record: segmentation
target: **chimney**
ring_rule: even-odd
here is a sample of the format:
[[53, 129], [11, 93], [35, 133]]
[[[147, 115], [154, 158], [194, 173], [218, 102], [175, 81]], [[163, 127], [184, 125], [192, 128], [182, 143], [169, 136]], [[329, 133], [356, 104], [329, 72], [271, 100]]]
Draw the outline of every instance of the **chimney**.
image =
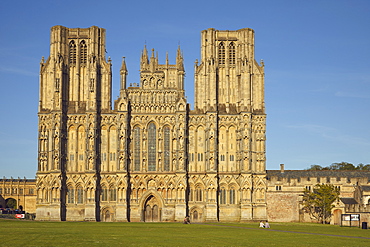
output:
[[284, 173], [284, 164], [280, 164], [280, 169], [281, 173]]

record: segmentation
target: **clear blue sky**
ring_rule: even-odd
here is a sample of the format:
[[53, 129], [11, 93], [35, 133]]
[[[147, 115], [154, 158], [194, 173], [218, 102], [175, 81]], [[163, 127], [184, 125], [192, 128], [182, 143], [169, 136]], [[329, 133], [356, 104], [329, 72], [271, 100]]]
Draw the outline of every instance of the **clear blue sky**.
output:
[[22, 0], [0, 2], [0, 119], [0, 176], [34, 178], [37, 167], [37, 117], [39, 78], [39, 63], [42, 56], [48, 58], [50, 29], [53, 25], [62, 25], [71, 28], [97, 26], [107, 29], [107, 51], [113, 62], [113, 100], [117, 97], [119, 90], [119, 72], [122, 56], [125, 56], [129, 72], [128, 82], [139, 82], [139, 60], [144, 44], [158, 51], [160, 63], [164, 63], [165, 53], [169, 52], [170, 63], [175, 63], [176, 47], [180, 44], [185, 60], [187, 98], [193, 106], [193, 62], [200, 57], [200, 31], [206, 29], [233, 30], [247, 27], [255, 30], [255, 42], [256, 60], [264, 59], [265, 65], [265, 92], [267, 115], [267, 169], [278, 169], [280, 163], [284, 163], [287, 169], [305, 169], [316, 163], [325, 166], [335, 162], [370, 163], [370, 0], [334, 0], [248, 1], [244, 0], [224, 1], [160, 1], [118, 1]]

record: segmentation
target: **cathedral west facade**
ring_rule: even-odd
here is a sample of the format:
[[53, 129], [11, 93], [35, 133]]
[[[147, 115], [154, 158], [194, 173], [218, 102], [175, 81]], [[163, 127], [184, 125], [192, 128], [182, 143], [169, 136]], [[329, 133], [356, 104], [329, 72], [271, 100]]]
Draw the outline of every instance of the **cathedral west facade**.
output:
[[201, 59], [195, 63], [195, 95], [194, 110], [190, 110], [184, 91], [184, 69], [182, 52], [178, 48], [175, 64], [170, 64], [167, 57], [165, 64], [159, 64], [157, 55], [145, 47], [141, 54], [140, 83], [127, 83], [126, 78], [128, 72], [124, 59], [120, 70], [120, 94], [112, 107], [112, 78], [111, 61], [105, 57], [105, 30], [95, 26], [88, 28], [69, 28], [54, 25], [51, 30], [50, 55], [47, 60], [42, 59], [40, 66], [39, 139], [38, 169], [36, 183], [36, 220], [100, 221], [182, 221], [188, 214], [193, 222], [267, 220], [266, 203], [265, 130], [266, 122], [264, 99], [264, 65], [256, 63], [254, 55], [254, 30], [246, 28], [234, 31], [204, 30], [201, 34]]

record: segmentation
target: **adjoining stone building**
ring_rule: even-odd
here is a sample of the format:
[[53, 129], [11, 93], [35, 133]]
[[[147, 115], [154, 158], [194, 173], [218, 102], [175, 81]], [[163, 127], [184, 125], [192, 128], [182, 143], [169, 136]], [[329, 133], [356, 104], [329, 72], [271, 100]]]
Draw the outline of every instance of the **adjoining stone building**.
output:
[[141, 56], [140, 83], [126, 83], [127, 66], [122, 60], [119, 98], [111, 106], [112, 82], [111, 60], [105, 58], [105, 29], [94, 26], [89, 28], [70, 28], [56, 26], [51, 28], [50, 57], [40, 63], [39, 142], [36, 212], [38, 220], [137, 221], [179, 221], [189, 214], [192, 221], [233, 221], [266, 220], [266, 209], [265, 133], [266, 119], [264, 101], [264, 65], [256, 62], [254, 56], [254, 30], [246, 28], [234, 31], [204, 30], [201, 34], [201, 60], [195, 64], [195, 100], [194, 111], [190, 109], [184, 93], [184, 73], [183, 58], [180, 47], [177, 51], [176, 64], [170, 64], [167, 57], [165, 64], [160, 64], [153, 48], [150, 55], [145, 46]]
[[315, 222], [309, 215], [302, 210], [303, 191], [306, 189], [311, 190], [318, 184], [331, 184], [340, 189], [340, 200], [336, 202], [335, 207], [332, 212], [331, 224], [341, 225], [341, 214], [354, 213], [361, 215], [361, 221], [370, 222], [370, 171], [346, 170], [322, 170], [318, 171], [304, 170], [285, 170], [283, 163], [280, 170], [267, 170], [267, 192], [266, 196], [267, 210], [267, 215], [269, 220], [279, 222]]
[[0, 209], [4, 209], [8, 208], [9, 200], [13, 200], [16, 207], [15, 209], [20, 209], [28, 212], [29, 213], [36, 213], [36, 179], [31, 179], [23, 178], [25, 179], [17, 178], [18, 179], [10, 178], [4, 178], [0, 180]]

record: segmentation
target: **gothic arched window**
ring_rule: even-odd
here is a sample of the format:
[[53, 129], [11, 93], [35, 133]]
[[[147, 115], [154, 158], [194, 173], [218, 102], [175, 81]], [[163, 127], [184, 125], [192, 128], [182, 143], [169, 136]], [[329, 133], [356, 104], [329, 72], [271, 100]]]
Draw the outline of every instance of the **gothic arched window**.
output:
[[170, 129], [167, 125], [165, 128], [164, 126], [164, 171], [169, 171], [170, 169]]
[[234, 187], [231, 187], [230, 192], [230, 204], [235, 204], [235, 191]]
[[196, 190], [195, 191], [195, 198], [196, 196], [195, 201], [202, 201], [202, 190], [200, 186], [197, 186]]
[[116, 189], [112, 187], [110, 187], [109, 192], [109, 201], [116, 201], [116, 196], [117, 192], [116, 194]]
[[149, 125], [148, 134], [148, 171], [155, 171], [156, 169], [156, 127], [154, 123], [150, 123]]
[[77, 200], [77, 204], [82, 204], [83, 202], [83, 190], [81, 186], [78, 186], [76, 190]]
[[135, 127], [134, 130], [134, 167], [134, 171], [140, 171], [140, 150], [141, 152], [140, 145], [140, 141], [141, 143], [140, 136], [140, 129], [139, 127]]
[[74, 40], [70, 41], [69, 46], [69, 61], [70, 65], [75, 65], [76, 63], [76, 45], [74, 41], [72, 41]]
[[218, 57], [219, 65], [224, 65], [225, 63], [225, 47], [223, 42], [221, 42], [220, 44], [219, 42], [218, 51]]
[[221, 187], [220, 192], [220, 204], [226, 204], [226, 191], [224, 187]]
[[80, 63], [83, 65], [85, 65], [87, 61], [87, 46], [85, 41], [83, 41], [85, 40], [81, 41], [80, 46]]
[[68, 186], [67, 189], [67, 203], [74, 203], [74, 188], [72, 186]]
[[106, 186], [104, 185], [103, 184], [101, 191], [101, 200], [104, 201], [108, 201], [108, 190]]
[[229, 45], [229, 64], [231, 65], [235, 65], [235, 46], [233, 42], [232, 41]]

